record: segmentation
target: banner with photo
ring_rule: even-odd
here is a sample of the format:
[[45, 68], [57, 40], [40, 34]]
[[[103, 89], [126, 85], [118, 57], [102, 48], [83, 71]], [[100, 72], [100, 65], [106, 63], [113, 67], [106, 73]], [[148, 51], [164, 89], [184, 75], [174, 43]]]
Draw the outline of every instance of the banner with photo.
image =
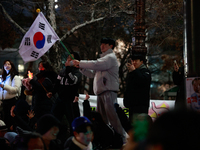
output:
[[191, 78], [186, 78], [186, 93], [187, 103], [187, 107], [191, 109], [196, 111], [200, 111], [200, 77], [189, 77]]

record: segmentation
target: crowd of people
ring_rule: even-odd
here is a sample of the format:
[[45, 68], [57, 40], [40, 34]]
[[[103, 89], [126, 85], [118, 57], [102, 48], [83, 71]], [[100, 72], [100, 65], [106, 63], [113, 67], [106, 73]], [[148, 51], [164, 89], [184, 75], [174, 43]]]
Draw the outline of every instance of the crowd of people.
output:
[[[150, 92], [151, 74], [146, 65], [146, 60], [145, 55], [138, 53], [131, 55], [130, 59], [127, 63], [127, 68], [126, 89], [124, 95], [124, 106], [129, 109], [129, 117], [127, 117], [117, 102], [117, 95], [119, 88], [119, 80], [118, 73], [119, 69], [117, 59], [113, 51], [115, 44], [115, 40], [108, 38], [102, 38], [100, 47], [102, 53], [99, 59], [95, 60], [81, 60], [78, 52], [72, 52], [68, 57], [65, 63], [65, 67], [58, 75], [47, 61], [43, 61], [39, 62], [38, 67], [39, 73], [35, 75], [30, 71], [28, 71], [27, 77], [22, 80], [19, 78], [18, 73], [13, 63], [9, 60], [4, 61], [2, 70], [3, 70], [0, 81], [0, 100], [3, 109], [0, 124], [0, 149], [7, 150], [32, 150], [36, 149], [45, 150], [103, 150], [110, 149], [133, 150], [163, 150], [180, 149], [181, 140], [180, 139], [184, 137], [184, 144], [181, 148], [188, 147], [196, 148], [197, 144], [190, 145], [191, 137], [199, 134], [199, 129], [194, 130], [193, 126], [198, 126], [198, 122], [199, 114], [181, 109], [166, 113], [153, 122], [148, 113], [150, 97]], [[93, 90], [97, 98], [97, 110], [92, 112], [89, 100], [90, 97], [87, 93], [83, 105], [83, 115], [80, 114], [78, 96], [78, 89], [81, 82], [82, 74], [90, 78], [94, 78], [93, 85]], [[30, 107], [26, 100], [26, 95], [32, 95], [32, 103]], [[186, 132], [187, 128], [191, 128]], [[191, 135], [186, 137], [183, 135]]]

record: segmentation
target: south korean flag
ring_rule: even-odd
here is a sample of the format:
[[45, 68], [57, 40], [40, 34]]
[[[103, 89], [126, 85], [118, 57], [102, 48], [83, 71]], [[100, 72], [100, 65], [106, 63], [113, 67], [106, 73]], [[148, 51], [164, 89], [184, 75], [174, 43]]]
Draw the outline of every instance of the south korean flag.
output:
[[19, 49], [19, 53], [21, 56], [24, 62], [25, 63], [37, 60], [38, 59], [48, 51], [54, 43], [58, 40], [60, 40], [59, 38], [49, 23], [46, 19], [42, 12], [40, 12], [37, 17], [33, 23], [30, 28], [25, 35], [22, 40]]

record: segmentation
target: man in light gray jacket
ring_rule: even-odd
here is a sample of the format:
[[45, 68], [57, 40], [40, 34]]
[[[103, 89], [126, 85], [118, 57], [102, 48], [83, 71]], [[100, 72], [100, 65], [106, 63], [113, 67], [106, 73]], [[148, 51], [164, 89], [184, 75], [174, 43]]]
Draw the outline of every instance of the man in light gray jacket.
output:
[[114, 103], [117, 103], [117, 93], [119, 89], [119, 83], [118, 74], [119, 68], [118, 64], [117, 59], [113, 51], [113, 50], [115, 46], [115, 40], [109, 38], [105, 38], [101, 39], [101, 46], [100, 46], [102, 54], [100, 59], [88, 61], [86, 60], [77, 61], [79, 60], [73, 60], [73, 64], [78, 67], [79, 67], [82, 73], [86, 76], [90, 78], [94, 78], [93, 87], [94, 92], [97, 97], [97, 110], [101, 115], [105, 123], [108, 124], [110, 123], [116, 131], [118, 133], [123, 137], [124, 143], [125, 141], [125, 133], [118, 117], [114, 107]]

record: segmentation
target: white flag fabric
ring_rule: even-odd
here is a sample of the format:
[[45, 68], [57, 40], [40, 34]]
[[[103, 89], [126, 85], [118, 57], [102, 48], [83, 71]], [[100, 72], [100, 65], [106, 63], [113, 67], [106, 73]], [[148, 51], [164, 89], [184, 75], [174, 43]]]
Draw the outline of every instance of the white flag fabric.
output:
[[54, 43], [58, 40], [60, 40], [59, 38], [49, 23], [46, 19], [42, 12], [40, 12], [37, 17], [33, 23], [30, 28], [25, 35], [22, 40], [19, 49], [19, 53], [24, 61], [24, 63], [25, 63], [37, 60], [38, 59], [48, 51]]

